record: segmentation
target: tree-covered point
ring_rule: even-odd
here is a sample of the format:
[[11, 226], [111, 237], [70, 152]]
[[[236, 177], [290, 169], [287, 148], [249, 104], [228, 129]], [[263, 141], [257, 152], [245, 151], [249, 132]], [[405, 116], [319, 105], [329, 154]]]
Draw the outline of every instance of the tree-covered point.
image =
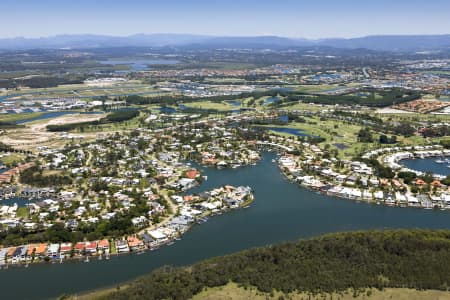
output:
[[307, 292], [316, 293], [344, 291], [350, 289], [397, 287], [420, 289], [429, 289], [448, 290], [450, 281], [450, 230], [435, 231], [427, 230], [388, 230], [329, 234], [308, 240], [248, 250], [236, 254], [214, 258], [185, 268], [174, 268], [166, 267], [155, 271], [131, 283], [125, 288], [100, 297], [100, 299], [188, 299], [208, 287], [222, 286], [231, 281], [243, 286], [254, 286], [264, 293], [276, 290], [286, 293], [295, 292]]

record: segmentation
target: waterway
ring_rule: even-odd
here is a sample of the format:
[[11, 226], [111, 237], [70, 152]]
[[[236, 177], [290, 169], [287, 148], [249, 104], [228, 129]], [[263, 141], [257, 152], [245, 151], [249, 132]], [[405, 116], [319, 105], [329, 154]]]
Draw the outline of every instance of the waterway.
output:
[[0, 271], [1, 299], [41, 299], [113, 285], [135, 278], [163, 265], [186, 265], [204, 259], [234, 252], [253, 247], [310, 237], [331, 232], [370, 229], [395, 228], [450, 228], [450, 212], [408, 208], [403, 208], [374, 205], [324, 196], [308, 190], [288, 181], [279, 171], [278, 166], [272, 161], [276, 154], [267, 152], [262, 155], [262, 160], [255, 166], [219, 170], [205, 167], [203, 174], [209, 176], [206, 182], [190, 192], [199, 192], [211, 189], [225, 184], [250, 186], [254, 189], [255, 201], [249, 208], [228, 212], [222, 215], [210, 218], [206, 223], [195, 226], [176, 243], [141, 255], [114, 256], [109, 260], [92, 260], [88, 263], [78, 262], [33, 265], [28, 268], [11, 268]]
[[442, 163], [436, 163], [436, 160], [444, 160], [440, 157], [431, 157], [433, 158], [415, 159], [408, 159], [400, 161], [400, 165], [401, 164], [413, 170], [424, 172], [431, 172], [435, 174], [439, 174], [445, 176], [450, 175], [450, 168], [447, 166], [450, 166], [450, 161]]

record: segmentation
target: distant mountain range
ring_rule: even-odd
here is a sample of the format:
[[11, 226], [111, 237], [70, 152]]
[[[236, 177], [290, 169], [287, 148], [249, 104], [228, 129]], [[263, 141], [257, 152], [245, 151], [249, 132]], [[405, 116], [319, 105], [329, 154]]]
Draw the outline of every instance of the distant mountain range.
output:
[[450, 49], [450, 34], [444, 35], [384, 35], [355, 38], [342, 38], [311, 40], [307, 39], [289, 38], [274, 36], [224, 37], [182, 34], [138, 34], [124, 37], [120, 37], [100, 35], [61, 35], [39, 38], [12, 38], [0, 39], [0, 49], [9, 50], [21, 50], [42, 48], [46, 49], [67, 48], [98, 48], [121, 47], [161, 47], [168, 46], [202, 48], [271, 48], [278, 49], [282, 48], [303, 47], [320, 46], [340, 48], [364, 48], [372, 50], [397, 51], [420, 51], [442, 49]]

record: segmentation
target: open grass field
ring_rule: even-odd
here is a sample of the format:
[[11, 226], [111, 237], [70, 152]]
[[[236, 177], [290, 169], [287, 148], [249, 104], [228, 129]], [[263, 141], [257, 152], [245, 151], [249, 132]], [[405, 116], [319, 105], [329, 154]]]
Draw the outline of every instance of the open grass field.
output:
[[215, 109], [220, 111], [224, 111], [233, 110], [239, 108], [238, 106], [234, 106], [228, 103], [224, 102], [215, 102], [205, 101], [201, 101], [199, 102], [195, 102], [185, 103], [184, 105], [187, 107], [203, 109]]
[[299, 110], [306, 111], [316, 112], [334, 108], [332, 106], [316, 104], [311, 104], [298, 102], [298, 103], [288, 105], [284, 105], [280, 106], [280, 109], [291, 111]]
[[317, 93], [326, 92], [331, 90], [344, 89], [348, 87], [355, 87], [359, 85], [355, 83], [351, 83], [344, 86], [341, 86], [337, 84], [329, 84], [309, 85], [299, 85], [295, 87], [295, 90], [302, 92], [311, 93]]
[[38, 117], [45, 113], [42, 112], [35, 112], [31, 113], [27, 113], [11, 114], [4, 114], [0, 115], [0, 122], [15, 122], [20, 121], [26, 119]]
[[4, 165], [10, 166], [14, 164], [16, 164], [22, 162], [24, 158], [25, 158], [23, 154], [15, 153], [12, 153], [8, 154], [4, 154], [0, 155], [0, 161], [2, 161]]
[[441, 300], [450, 299], [450, 292], [432, 290], [420, 291], [414, 289], [398, 288], [387, 288], [382, 291], [374, 289], [367, 289], [366, 291], [355, 294], [350, 290], [345, 293], [338, 293], [313, 295], [305, 293], [292, 293], [286, 294], [278, 292], [268, 293], [264, 293], [260, 292], [254, 288], [243, 288], [234, 283], [230, 283], [225, 286], [207, 289], [196, 295], [191, 299], [196, 300], [228, 300], [241, 299], [264, 300], [271, 299], [314, 300], [330, 300], [334, 299], [347, 300], [382, 300], [386, 299], [407, 300], [421, 300], [425, 299], [430, 300]]
[[319, 136], [324, 138], [327, 140], [323, 144], [341, 144], [347, 148], [340, 152], [342, 156], [351, 156], [360, 151], [365, 151], [368, 145], [357, 142], [357, 134], [361, 127], [361, 126], [344, 123], [336, 120], [328, 120], [322, 121], [318, 118], [314, 117], [312, 118], [305, 118], [308, 123], [289, 123], [289, 125], [283, 126], [276, 126], [279, 127], [292, 128], [301, 130], [310, 135]]

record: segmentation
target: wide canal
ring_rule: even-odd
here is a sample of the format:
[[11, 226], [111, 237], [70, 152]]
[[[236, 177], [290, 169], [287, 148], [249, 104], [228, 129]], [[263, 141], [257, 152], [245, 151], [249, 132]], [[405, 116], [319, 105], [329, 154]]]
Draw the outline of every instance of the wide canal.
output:
[[263, 153], [263, 159], [257, 165], [233, 169], [218, 170], [207, 168], [203, 173], [209, 178], [201, 186], [191, 192], [198, 192], [226, 184], [251, 186], [254, 190], [256, 200], [249, 208], [233, 211], [209, 219], [206, 223], [195, 226], [175, 244], [139, 255], [129, 255], [115, 256], [108, 260], [92, 260], [88, 263], [78, 262], [33, 265], [28, 268], [12, 268], [0, 271], [1, 299], [41, 299], [114, 285], [135, 278], [163, 265], [184, 265], [208, 258], [234, 252], [248, 248], [314, 236], [330, 232], [369, 229], [396, 228], [450, 228], [450, 213], [445, 211], [390, 207], [369, 204], [324, 196], [305, 189], [285, 179], [274, 162], [275, 153]]

